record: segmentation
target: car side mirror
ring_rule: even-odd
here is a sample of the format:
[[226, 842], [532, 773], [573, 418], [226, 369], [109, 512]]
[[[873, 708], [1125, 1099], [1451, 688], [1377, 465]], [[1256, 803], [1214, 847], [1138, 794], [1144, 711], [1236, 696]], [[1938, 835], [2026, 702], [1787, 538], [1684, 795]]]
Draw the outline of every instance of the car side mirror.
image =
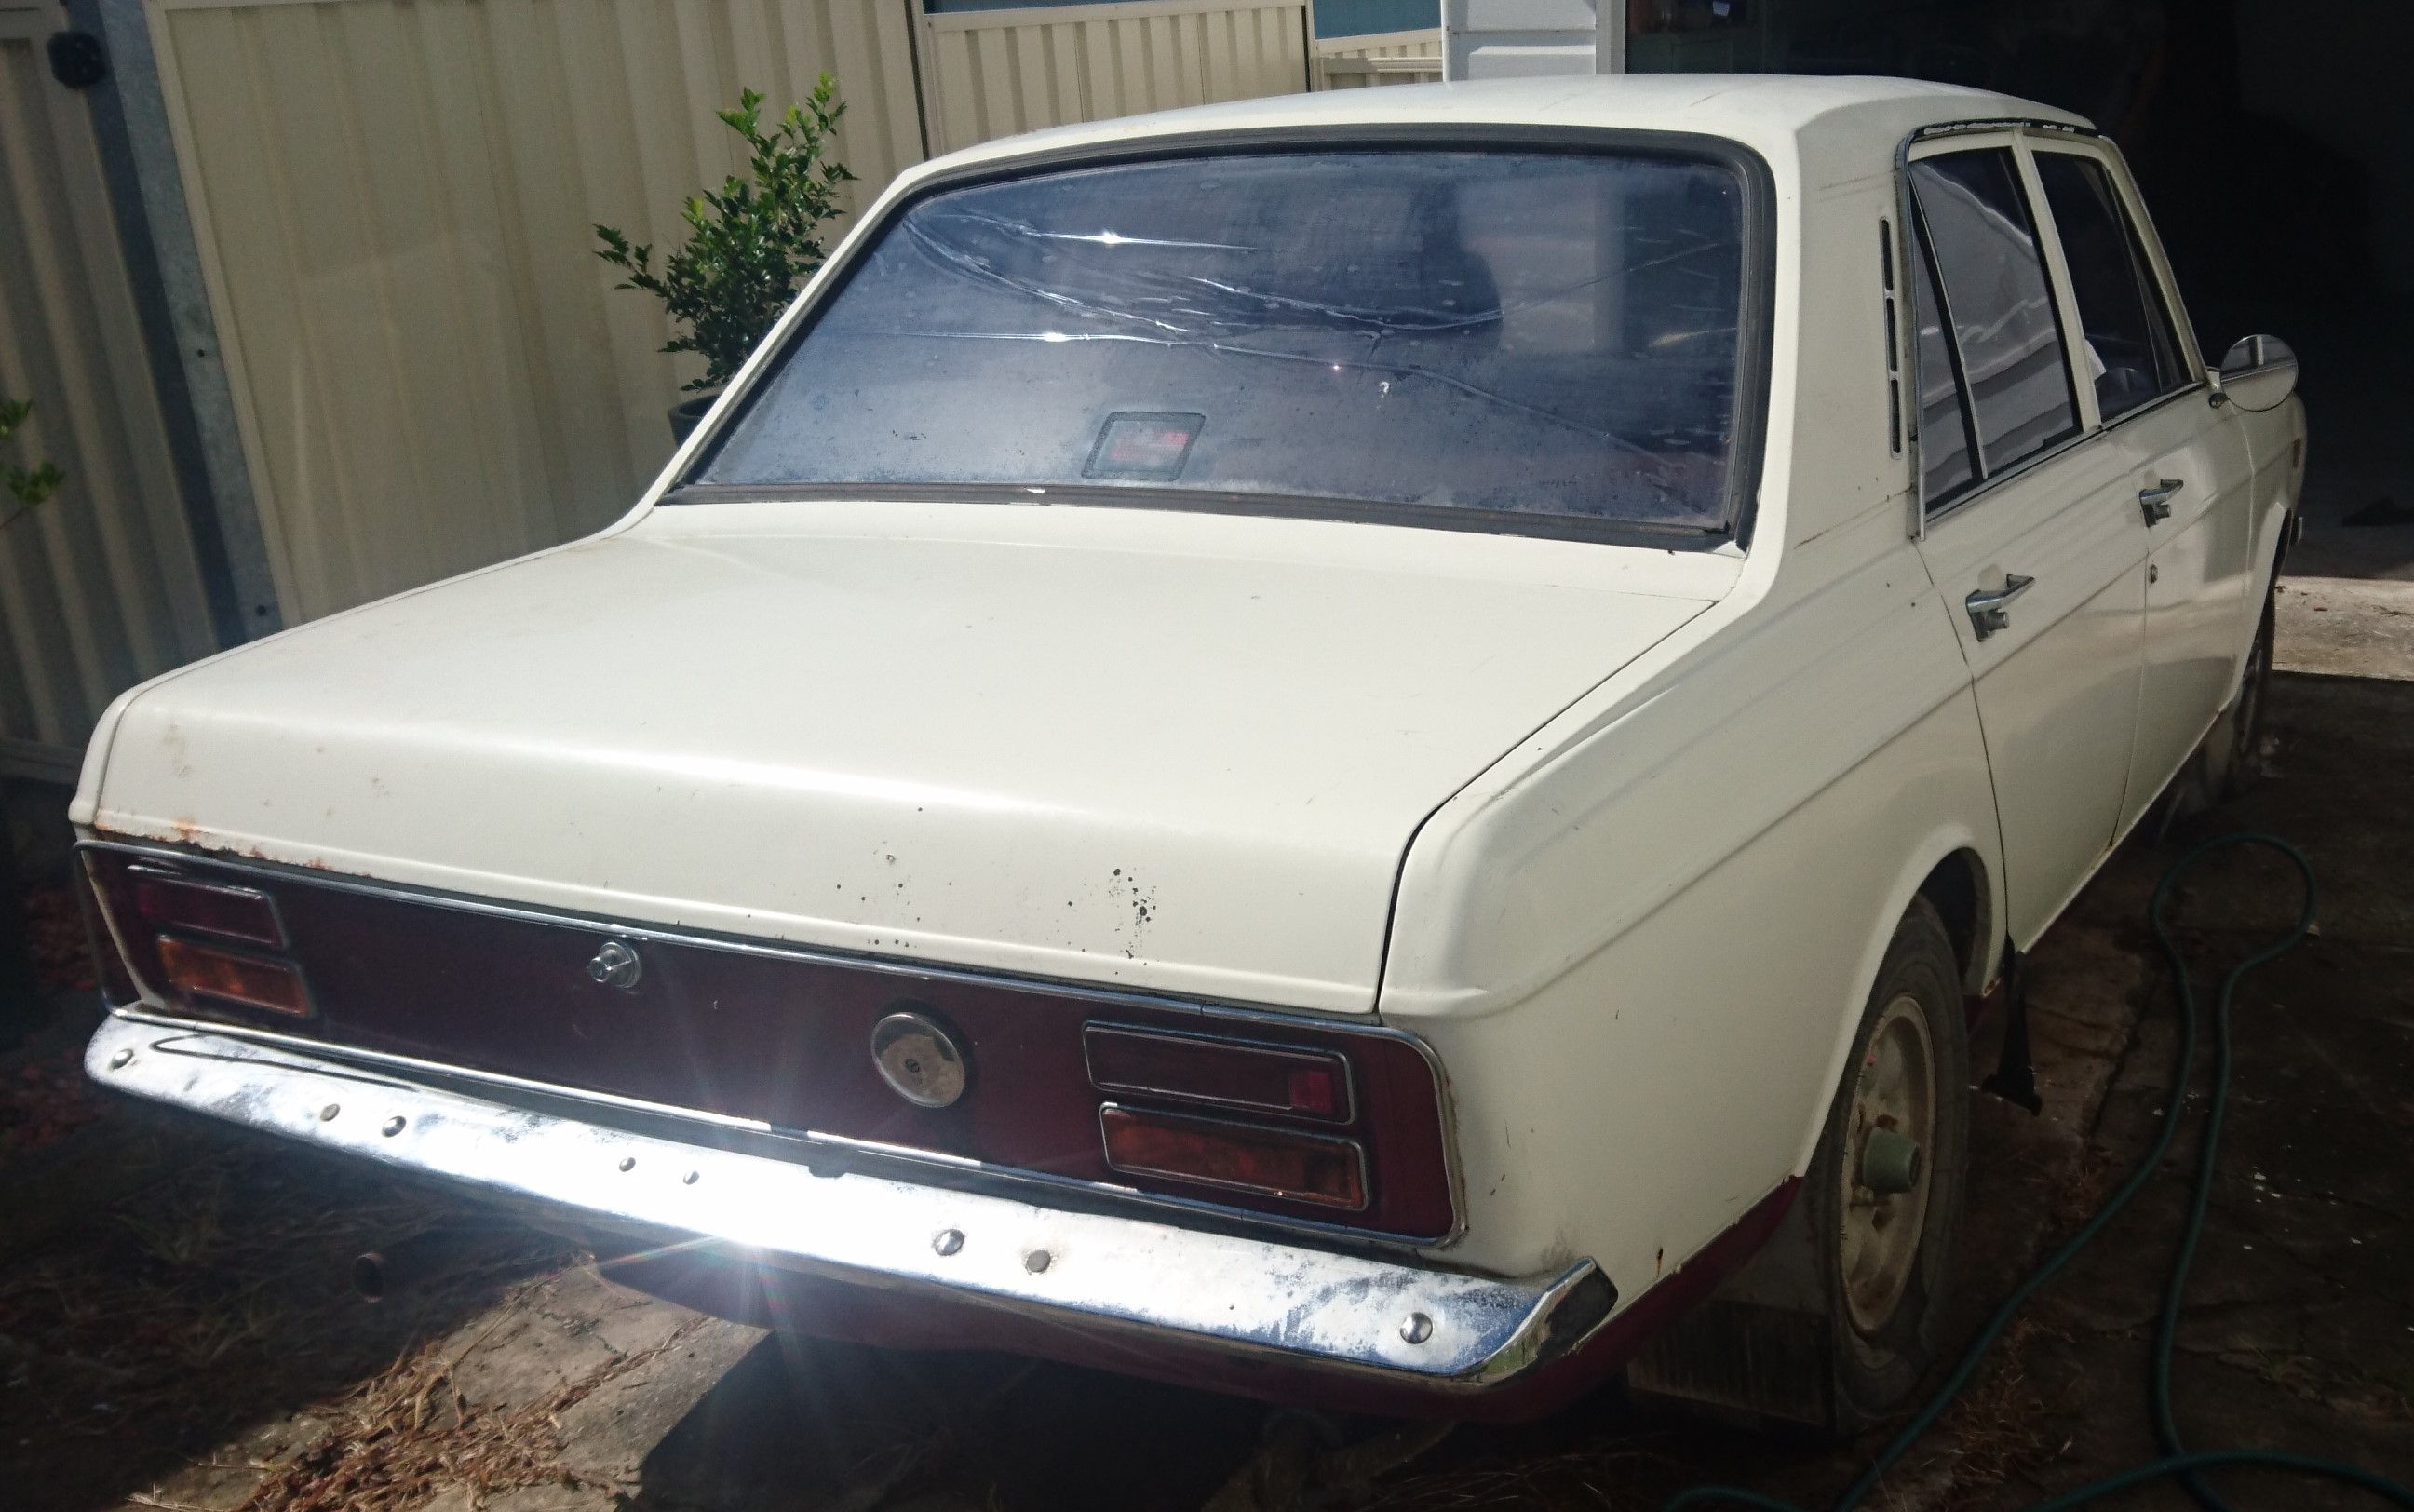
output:
[[2286, 401], [2296, 389], [2300, 366], [2291, 347], [2275, 337], [2258, 335], [2243, 337], [2228, 350], [2213, 379], [2214, 403], [2232, 403], [2252, 412], [2272, 410]]

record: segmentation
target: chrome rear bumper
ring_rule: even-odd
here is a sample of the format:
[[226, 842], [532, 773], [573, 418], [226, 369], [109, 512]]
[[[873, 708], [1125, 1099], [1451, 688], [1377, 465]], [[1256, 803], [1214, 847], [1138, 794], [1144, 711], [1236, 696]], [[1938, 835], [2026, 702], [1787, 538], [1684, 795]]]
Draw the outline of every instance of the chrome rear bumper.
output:
[[1503, 1385], [1573, 1349], [1600, 1326], [1615, 1296], [1589, 1259], [1550, 1278], [1512, 1282], [1263, 1239], [1211, 1234], [1137, 1218], [1058, 1210], [1006, 1197], [919, 1185], [856, 1172], [818, 1175], [798, 1161], [647, 1134], [420, 1084], [402, 1071], [181, 1024], [117, 1014], [105, 1023], [87, 1048], [86, 1070], [101, 1085], [557, 1210], [588, 1226], [700, 1238], [749, 1260], [842, 1280], [928, 1291], [1067, 1325], [1243, 1354], [1433, 1390], [1479, 1391]]

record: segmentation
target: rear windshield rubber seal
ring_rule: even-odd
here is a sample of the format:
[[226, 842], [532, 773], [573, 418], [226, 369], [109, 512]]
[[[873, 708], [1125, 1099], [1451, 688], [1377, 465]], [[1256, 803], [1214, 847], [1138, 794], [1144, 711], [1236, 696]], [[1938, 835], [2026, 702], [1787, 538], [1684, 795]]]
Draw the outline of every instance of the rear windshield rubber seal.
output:
[[[661, 501], [669, 504], [790, 499], [881, 499], [1068, 503], [1344, 520], [1676, 549], [1749, 548], [1756, 512], [1767, 425], [1776, 275], [1776, 198], [1772, 174], [1762, 156], [1738, 141], [1703, 133], [1513, 124], [1387, 123], [1213, 131], [1083, 145], [976, 163], [936, 172], [890, 202], [845, 257], [820, 276], [778, 347], [714, 422], [681, 477]], [[718, 485], [701, 483], [724, 443], [813, 327], [818, 309], [840, 292], [903, 214], [935, 194], [1065, 170], [1241, 154], [1350, 152], [1371, 150], [1513, 152], [1656, 157], [1713, 164], [1732, 172], [1741, 187], [1742, 294], [1739, 311], [1734, 439], [1722, 526], [1711, 529], [1564, 516], [1244, 493], [1105, 487], [940, 485]]]

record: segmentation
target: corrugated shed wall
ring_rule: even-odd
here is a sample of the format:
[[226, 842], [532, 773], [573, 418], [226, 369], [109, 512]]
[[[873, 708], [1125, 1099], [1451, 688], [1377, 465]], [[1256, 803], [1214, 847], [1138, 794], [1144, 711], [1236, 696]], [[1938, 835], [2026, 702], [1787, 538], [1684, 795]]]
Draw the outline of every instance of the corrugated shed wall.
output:
[[1309, 87], [1305, 4], [1235, 6], [1229, 0], [1152, 0], [1148, 2], [959, 11], [925, 16], [921, 64], [933, 152], [953, 150], [992, 138], [1053, 126], [1197, 104], [1305, 91]]
[[838, 76], [848, 106], [837, 154], [862, 177], [862, 199], [923, 153], [903, 0], [324, 0], [324, 4], [163, 0], [151, 12], [180, 156], [289, 623], [590, 531], [622, 512], [672, 450], [663, 412], [701, 365], [658, 352], [670, 330], [652, 297], [613, 289], [616, 273], [592, 256], [598, 221], [661, 247], [678, 245], [681, 200], [743, 166], [737, 137], [712, 117], [750, 86], [784, 109], [826, 68]]
[[214, 650], [211, 629], [84, 98], [51, 80], [41, 40], [62, 24], [56, 7], [0, 8], [0, 394], [36, 403], [35, 414], [0, 461], [54, 460], [67, 482], [47, 502], [21, 513], [14, 498], [0, 491], [0, 771], [72, 776], [65, 762], [82, 745], [101, 708], [125, 685]]
[[1318, 39], [1317, 61], [1319, 87], [1328, 89], [1441, 82], [1443, 69], [1442, 38], [1439, 28], [1426, 30], [1361, 35]]

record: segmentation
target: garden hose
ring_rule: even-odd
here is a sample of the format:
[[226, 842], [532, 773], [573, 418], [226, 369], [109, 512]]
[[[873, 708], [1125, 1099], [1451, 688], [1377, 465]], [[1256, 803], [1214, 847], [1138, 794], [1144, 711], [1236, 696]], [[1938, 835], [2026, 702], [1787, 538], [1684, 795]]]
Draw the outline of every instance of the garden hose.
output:
[[[2209, 1210], [2231, 1072], [2231, 1007], [2237, 986], [2247, 973], [2290, 950], [2307, 936], [2315, 917], [2318, 891], [2310, 863], [2296, 847], [2269, 834], [2233, 833], [2206, 841], [2186, 853], [2165, 873], [2153, 894], [2149, 923], [2174, 973], [2181, 1034], [2166, 1111], [2153, 1145], [2107, 1203], [2028, 1277], [1993, 1313], [1938, 1391], [1833, 1504], [1832, 1512], [1851, 1512], [1936, 1422], [1972, 1378], [1983, 1357], [2030, 1297], [2089, 1244], [2157, 1172], [2176, 1135], [2195, 1060], [2198, 1013], [2184, 953], [2169, 934], [2163, 912], [2177, 884], [2199, 861], [2221, 848], [2257, 846], [2276, 851], [2295, 865], [2302, 880], [2302, 905], [2289, 933], [2232, 966], [2222, 981], [2214, 1016], [2215, 1060], [2207, 1117], [2187, 1217], [2166, 1287], [2156, 1332], [2150, 1400], [2161, 1457], [2033, 1505], [2024, 1512], [2062, 1512], [2153, 1481], [2176, 1478], [2207, 1512], [2228, 1512], [2228, 1504], [2202, 1483], [2198, 1473], [2229, 1468], [2282, 1470], [2335, 1480], [2414, 1512], [2414, 1489], [2342, 1461], [2274, 1450], [2244, 1449], [2189, 1453], [2181, 1443], [2170, 1401], [2171, 1364], [2183, 1296]], [[1793, 1504], [1736, 1488], [1704, 1486], [1688, 1489], [1664, 1504], [1663, 1512], [1722, 1503], [1777, 1512], [1806, 1512]]]

